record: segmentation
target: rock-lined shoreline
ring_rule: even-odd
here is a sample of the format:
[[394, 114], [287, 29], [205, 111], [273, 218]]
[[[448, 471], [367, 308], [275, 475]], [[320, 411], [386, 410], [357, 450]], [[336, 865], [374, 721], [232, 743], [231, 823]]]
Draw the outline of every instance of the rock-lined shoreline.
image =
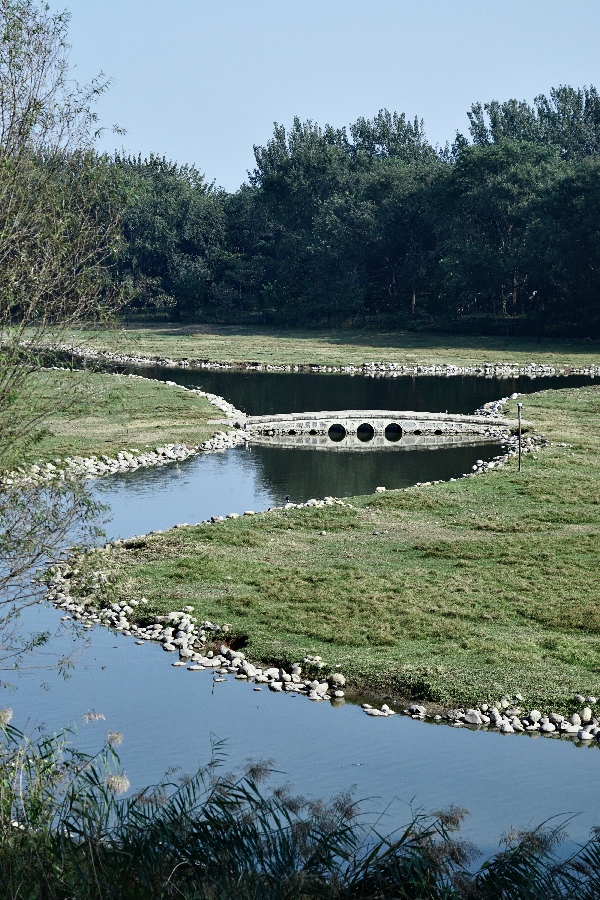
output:
[[[273, 691], [294, 691], [306, 694], [310, 700], [343, 700], [345, 679], [341, 673], [332, 672], [325, 680], [314, 677], [301, 678], [303, 665], [309, 675], [316, 676], [325, 666], [320, 657], [307, 655], [301, 663], [294, 663], [289, 672], [280, 667], [262, 667], [249, 662], [243, 653], [223, 644], [217, 653], [205, 646], [225, 637], [231, 629], [231, 624], [218, 625], [206, 620], [198, 624], [193, 614], [195, 607], [187, 606], [180, 611], [173, 611], [166, 615], [156, 615], [150, 625], [139, 625], [131, 620], [134, 609], [149, 603], [145, 597], [98, 606], [107, 580], [106, 575], [99, 571], [94, 572], [84, 586], [78, 581], [79, 569], [67, 564], [51, 566], [46, 575], [46, 600], [65, 613], [63, 620], [76, 619], [88, 629], [96, 625], [111, 627], [127, 636], [135, 637], [137, 644], [141, 645], [148, 641], [160, 643], [166, 652], [178, 653], [178, 659], [172, 666], [187, 667], [189, 671], [202, 671], [208, 669], [220, 676], [233, 674], [240, 679], [252, 679], [255, 685], [265, 684]], [[322, 499], [312, 498], [300, 504], [287, 503], [281, 507], [272, 507], [266, 511], [349, 505], [339, 498], [327, 497]], [[111, 553], [113, 548], [132, 547], [150, 535], [164, 533], [159, 530], [131, 538], [109, 542], [100, 550], [104, 553]], [[228, 519], [239, 518], [240, 514], [232, 513], [226, 517], [214, 516], [197, 525], [215, 525]], [[86, 591], [83, 596], [75, 597], [71, 592], [73, 588]], [[198, 527], [183, 523], [173, 527], [179, 529]], [[253, 516], [255, 511], [246, 511], [243, 516]]]
[[[178, 660], [171, 665], [194, 671], [210, 670], [217, 682], [229, 675], [254, 683], [254, 690], [261, 690], [264, 683], [271, 691], [298, 692], [313, 701], [328, 700], [336, 705], [344, 702], [346, 678], [339, 672], [330, 672], [325, 678], [320, 670], [328, 668], [320, 657], [308, 656], [289, 667], [290, 671], [274, 666], [264, 668], [247, 660], [245, 654], [222, 643], [217, 653], [206, 645], [225, 638], [232, 626], [214, 624], [207, 620], [197, 623], [191, 606], [162, 616], [155, 616], [152, 625], [138, 625], [130, 619], [135, 608], [148, 602], [144, 597], [99, 607], [94, 604], [106, 576], [96, 571], [90, 593], [81, 601], [69, 593], [79, 571], [68, 566], [50, 568], [46, 599], [66, 614], [63, 619], [76, 618], [86, 629], [100, 624], [136, 638], [136, 643], [160, 642], [166, 652], [178, 652]], [[506, 695], [494, 705], [483, 703], [476, 707], [431, 713], [422, 704], [411, 704], [402, 712], [416, 719], [446, 720], [455, 727], [498, 729], [503, 733], [530, 732], [576, 736], [581, 742], [600, 741], [600, 720], [593, 717], [589, 706], [567, 719], [555, 712], [544, 717], [537, 709], [524, 714], [520, 707], [512, 707]], [[92, 478], [149, 465], [162, 465], [187, 458], [200, 452], [218, 452], [247, 441], [247, 436], [237, 429], [217, 433], [209, 440], [191, 448], [184, 445], [166, 445], [145, 453], [121, 451], [116, 458], [68, 458], [63, 469], [56, 465], [34, 466], [29, 473], [13, 473], [22, 480], [41, 481], [74, 476]], [[459, 478], [469, 478], [499, 467], [517, 454], [517, 436], [505, 438], [506, 452], [487, 462], [479, 461]], [[198, 389], [185, 388], [171, 381], [163, 381], [167, 385], [191, 392], [207, 399], [231, 419], [243, 418], [244, 414], [223, 398]], [[299, 504], [289, 502], [280, 508], [285, 510], [345, 503], [339, 499], [328, 497], [322, 500], [314, 498]], [[475, 412], [479, 415], [498, 416], [507, 401], [519, 395], [489, 402]], [[379, 708], [365, 702], [361, 708], [371, 717], [390, 717], [397, 713], [385, 703]], [[521, 452], [529, 453], [546, 443], [542, 435], [523, 435]], [[112, 547], [133, 546], [148, 535], [142, 535], [105, 545], [102, 551], [110, 553]], [[216, 516], [199, 524], [216, 524], [240, 516], [237, 512], [224, 517]], [[416, 483], [410, 490], [441, 482]], [[595, 698], [588, 697], [585, 702], [595, 704]], [[195, 527], [180, 523], [175, 528]], [[245, 511], [244, 516], [256, 515], [253, 511]]]
[[[204, 452], [219, 452], [246, 443], [248, 438], [241, 430], [216, 431], [211, 438], [196, 445], [178, 444], [164, 444], [143, 452], [136, 448], [120, 451], [113, 457], [105, 454], [101, 456], [56, 458], [53, 462], [35, 464], [27, 468], [20, 467], [3, 473], [0, 477], [0, 485], [11, 486], [41, 484], [45, 482], [78, 478], [90, 479], [112, 474], [180, 462]], [[245, 418], [245, 414], [224, 398], [218, 395], [198, 389], [179, 385], [175, 382], [166, 380], [159, 383], [202, 397], [226, 415], [227, 419]], [[152, 381], [159, 381], [134, 374], [129, 374], [123, 377]], [[52, 369], [60, 370], [59, 366]]]
[[[148, 604], [146, 597], [109, 603], [103, 606], [96, 605], [107, 579], [101, 571], [94, 572], [86, 584], [87, 594], [77, 597], [72, 595], [71, 588], [79, 589], [79, 570], [68, 565], [51, 567], [47, 574], [46, 599], [64, 613], [62, 620], [78, 620], [86, 630], [100, 624], [133, 638], [140, 647], [148, 642], [160, 643], [166, 653], [177, 653], [177, 660], [170, 665], [192, 672], [209, 671], [216, 683], [227, 680], [227, 675], [250, 684], [256, 692], [262, 690], [263, 685], [273, 692], [296, 693], [314, 702], [330, 701], [333, 706], [345, 703], [347, 682], [343, 674], [325, 663], [320, 656], [308, 654], [286, 668], [280, 665], [265, 666], [250, 661], [244, 653], [224, 643], [231, 631], [231, 624], [216, 624], [208, 620], [196, 621], [194, 606], [187, 606], [164, 615], [155, 615], [151, 624], [139, 625], [131, 620], [136, 608]], [[598, 699], [592, 696], [575, 695], [572, 702], [581, 708], [568, 717], [555, 712], [543, 714], [539, 709], [524, 709], [522, 695], [518, 692], [512, 696], [505, 694], [495, 702], [439, 711], [436, 705], [430, 711], [423, 703], [413, 703], [395, 710], [384, 702], [379, 708], [365, 701], [360, 708], [370, 717], [390, 717], [399, 712], [416, 720], [446, 723], [454, 727], [466, 727], [471, 730], [494, 730], [504, 734], [526, 733], [532, 736], [569, 737], [582, 744], [600, 743], [600, 719], [592, 713]], [[111, 553], [113, 547], [132, 546], [147, 536], [142, 535], [105, 545], [103, 552]], [[333, 497], [320, 501], [313, 499], [294, 507], [345, 503]], [[213, 524], [222, 521], [222, 517], [212, 517]], [[183, 524], [179, 528], [194, 527]]]
[[[68, 566], [51, 568], [46, 599], [68, 615], [62, 618], [74, 618], [82, 622], [85, 629], [101, 624], [135, 638], [138, 645], [158, 641], [166, 652], [177, 653], [179, 658], [171, 665], [195, 672], [209, 670], [217, 683], [230, 675], [253, 684], [255, 690], [261, 690], [264, 684], [273, 692], [295, 692], [313, 701], [329, 700], [333, 704], [344, 704], [346, 680], [342, 672], [330, 671], [320, 657], [308, 655], [287, 670], [280, 666], [263, 666], [248, 660], [244, 653], [222, 643], [216, 651], [206, 646], [225, 640], [232, 627], [227, 623], [220, 625], [204, 620], [198, 623], [191, 605], [154, 618], [152, 624], [138, 625], [131, 620], [135, 608], [148, 603], [146, 598], [115, 602], [103, 607], [97, 605], [106, 577], [102, 572], [95, 572], [84, 596], [76, 600], [70, 593], [71, 586], [77, 587], [78, 569]], [[590, 705], [597, 703], [594, 697], [584, 698], [588, 706], [568, 719], [555, 712], [544, 715], [536, 709], [525, 712], [513, 703], [523, 699], [517, 693], [512, 700], [506, 695], [494, 704], [483, 703], [474, 708], [466, 707], [443, 711], [428, 711], [425, 705], [414, 703], [403, 709], [394, 710], [385, 702], [379, 707], [363, 702], [362, 709], [369, 717], [392, 717], [397, 711], [416, 719], [448, 722], [451, 726], [501, 731], [504, 735], [522, 732], [574, 737], [583, 743], [600, 742], [600, 720], [592, 716]], [[487, 462], [477, 461], [472, 470], [458, 477], [469, 478], [502, 466], [509, 459], [517, 455], [517, 436], [512, 436], [506, 440], [507, 451]], [[322, 499], [313, 498], [298, 504], [290, 502], [281, 507], [272, 507], [265, 512], [337, 505], [352, 505], [338, 498], [328, 497]], [[150, 535], [141, 535], [105, 545], [102, 553], [111, 553], [114, 548], [133, 547]], [[522, 453], [529, 453], [546, 443], [542, 435], [525, 435], [522, 439]], [[492, 401], [478, 410], [478, 414], [498, 415], [507, 400], [517, 398], [513, 396]], [[240, 518], [240, 514], [234, 512], [226, 516], [213, 516], [198, 525], [218, 525], [228, 519]], [[407, 491], [442, 482], [425, 482], [403, 489]], [[197, 527], [183, 522], [173, 528]], [[255, 511], [245, 511], [244, 516], [255, 516]], [[375, 493], [385, 492], [385, 487], [379, 486]]]
[[[40, 463], [7, 471], [0, 475], [0, 486], [12, 486], [41, 484], [57, 480], [67, 480], [75, 478], [90, 479], [150, 467], [160, 466], [183, 461], [204, 452], [218, 452], [249, 443], [249, 435], [238, 427], [215, 432], [212, 437], [196, 445], [178, 444], [164, 444], [143, 452], [136, 448], [119, 451], [114, 457], [104, 454], [100, 456], [55, 458], [53, 462]], [[246, 415], [223, 397], [197, 388], [189, 388], [169, 380], [150, 379], [140, 375], [130, 373], [122, 377], [153, 381], [205, 398], [226, 416], [228, 422], [245, 421]], [[475, 415], [494, 417], [501, 415], [502, 408], [507, 401], [518, 396], [514, 394], [509, 397], [487, 403], [475, 411]], [[515, 438], [505, 436], [504, 432], [490, 429], [488, 436], [508, 444], [517, 442]], [[510, 453], [504, 456], [496, 457], [491, 464], [484, 464], [484, 471], [514, 454]], [[533, 439], [524, 437], [524, 452], [528, 452]], [[50, 367], [57, 372], [62, 367]]]
[[[600, 378], [600, 364], [576, 367], [570, 366], [551, 366], [534, 362], [522, 365], [515, 363], [485, 363], [469, 366], [458, 366], [450, 364], [434, 365], [406, 365], [382, 362], [366, 362], [361, 365], [336, 366], [324, 364], [272, 364], [253, 361], [233, 363], [191, 358], [177, 359], [159, 356], [138, 356], [91, 348], [72, 347], [68, 345], [59, 345], [48, 349], [84, 360], [102, 364], [147, 367], [159, 367], [193, 369], [240, 370], [271, 372], [305, 372], [337, 374], [360, 374], [373, 377], [378, 376], [397, 377], [407, 375], [475, 375], [485, 377], [513, 377], [517, 376], [544, 377], [559, 375], [586, 375]], [[28, 346], [27, 342], [23, 342], [24, 347]]]

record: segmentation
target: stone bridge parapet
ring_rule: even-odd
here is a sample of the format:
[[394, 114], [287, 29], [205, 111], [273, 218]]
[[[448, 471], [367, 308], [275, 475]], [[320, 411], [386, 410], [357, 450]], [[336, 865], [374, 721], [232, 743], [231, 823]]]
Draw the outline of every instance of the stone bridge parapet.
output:
[[511, 430], [517, 426], [517, 421], [501, 417], [408, 411], [356, 410], [343, 410], [284, 414], [263, 416], [250, 416], [239, 422], [250, 438], [303, 437], [325, 438], [329, 441], [340, 443], [350, 436], [363, 443], [394, 443], [416, 437], [440, 438], [454, 436], [472, 440], [474, 436], [486, 439], [506, 437]]

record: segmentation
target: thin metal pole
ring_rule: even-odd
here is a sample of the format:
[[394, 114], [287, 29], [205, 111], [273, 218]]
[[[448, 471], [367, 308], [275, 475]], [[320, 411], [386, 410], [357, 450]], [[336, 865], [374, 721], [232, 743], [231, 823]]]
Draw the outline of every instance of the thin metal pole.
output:
[[521, 419], [522, 403], [517, 403], [518, 413], [518, 471], [521, 472], [522, 460], [522, 438]]

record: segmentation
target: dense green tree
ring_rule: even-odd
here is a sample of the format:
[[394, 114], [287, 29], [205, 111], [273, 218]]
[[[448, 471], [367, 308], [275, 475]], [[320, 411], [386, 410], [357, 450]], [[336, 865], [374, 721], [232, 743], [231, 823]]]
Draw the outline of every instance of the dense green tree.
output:
[[[274, 277], [265, 288], [292, 320], [298, 315], [342, 321], [370, 310], [398, 310], [399, 301], [398, 270], [403, 267], [404, 280], [409, 286], [413, 309], [417, 283], [422, 271], [423, 216], [419, 215], [416, 183], [423, 183], [422, 171], [439, 164], [438, 156], [425, 139], [422, 123], [383, 110], [372, 120], [361, 118], [350, 129], [350, 138], [345, 129], [322, 128], [296, 119], [290, 132], [276, 125], [273, 137], [265, 147], [255, 147], [256, 167], [252, 179], [276, 226], [271, 269]], [[393, 186], [392, 194], [403, 200], [396, 210], [387, 187]]]
[[529, 312], [529, 300], [536, 288], [531, 276], [533, 270], [539, 270], [536, 260], [539, 252], [529, 238], [529, 226], [532, 218], [539, 214], [539, 197], [560, 175], [561, 163], [557, 148], [505, 138], [489, 146], [465, 145], [458, 152], [454, 165], [448, 170], [438, 198], [440, 266], [447, 297], [461, 314], [486, 311], [503, 318]]
[[288, 133], [283, 126], [275, 125], [273, 136], [264, 147], [254, 147], [256, 166], [250, 181], [258, 189], [269, 219], [273, 224], [270, 277], [265, 287], [265, 301], [289, 319], [300, 322], [305, 315], [313, 316], [317, 308], [327, 315], [339, 306], [339, 281], [345, 282], [345, 272], [340, 272], [338, 247], [330, 241], [331, 230], [338, 234], [337, 221], [338, 198], [355, 193], [355, 181], [347, 136], [344, 129], [322, 128], [311, 122], [301, 123], [297, 117]]
[[542, 191], [528, 227], [528, 238], [532, 271], [532, 283], [537, 289], [535, 311], [539, 318], [539, 326], [545, 321], [554, 322], [559, 330], [576, 325], [579, 333], [598, 333], [600, 324], [600, 157], [590, 156], [564, 168], [560, 176]]
[[418, 310], [418, 295], [429, 293], [432, 262], [436, 241], [434, 223], [436, 214], [432, 204], [434, 196], [432, 185], [443, 169], [439, 159], [433, 157], [417, 165], [397, 161], [377, 166], [364, 181], [363, 197], [369, 201], [371, 212], [371, 225], [366, 248], [370, 303], [377, 309], [382, 305], [402, 317], [414, 318]]
[[399, 324], [462, 326], [505, 329], [513, 319], [520, 329], [540, 334], [544, 326], [581, 333], [599, 327], [597, 266], [597, 163], [600, 156], [600, 97], [595, 88], [560, 86], [530, 103], [514, 100], [473, 104], [469, 112], [470, 130], [441, 151], [429, 144], [422, 121], [383, 109], [371, 119], [362, 117], [345, 129], [294, 120], [290, 129], [276, 123], [271, 139], [254, 149], [256, 164], [247, 184], [231, 195], [212, 188], [194, 168], [176, 165], [160, 158], [113, 161], [129, 178], [130, 198], [123, 213], [125, 246], [117, 272], [136, 304], [162, 306], [172, 317], [307, 325], [365, 323], [369, 318]]
[[139, 304], [170, 308], [175, 318], [188, 317], [210, 300], [214, 276], [214, 269], [224, 244], [225, 220], [222, 195], [205, 182], [204, 177], [193, 167], [176, 165], [156, 155], [146, 160], [129, 158], [116, 160], [116, 165], [127, 173], [131, 187], [130, 200], [122, 215], [126, 249], [120, 260], [120, 276], [129, 284], [131, 300]]
[[426, 138], [423, 121], [416, 118], [411, 122], [407, 120], [405, 114], [391, 113], [386, 109], [382, 109], [371, 121], [361, 117], [349, 128], [352, 139], [352, 151], [359, 156], [365, 156], [370, 159], [376, 158], [402, 161], [406, 163], [432, 162], [436, 160], [437, 154]]
[[549, 98], [542, 94], [535, 98], [533, 107], [523, 101], [510, 100], [502, 103], [494, 101], [485, 104], [475, 103], [468, 114], [470, 122], [469, 132], [473, 143], [483, 147], [507, 139], [532, 142], [558, 147], [563, 158], [574, 158], [600, 153], [600, 95], [595, 87], [576, 89], [569, 86], [561, 86], [550, 91]]

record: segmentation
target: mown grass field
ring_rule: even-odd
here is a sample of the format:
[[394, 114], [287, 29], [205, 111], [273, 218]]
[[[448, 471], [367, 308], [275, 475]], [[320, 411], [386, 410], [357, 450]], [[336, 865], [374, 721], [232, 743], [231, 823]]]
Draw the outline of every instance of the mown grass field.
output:
[[85, 565], [112, 572], [114, 594], [124, 599], [147, 596], [150, 616], [192, 604], [199, 619], [230, 623], [251, 659], [292, 662], [308, 653], [320, 654], [329, 666], [340, 667], [358, 691], [380, 696], [420, 697], [446, 704], [495, 700], [504, 692], [522, 692], [526, 702], [556, 709], [567, 708], [574, 692], [600, 696], [600, 387], [529, 395], [526, 415], [551, 443], [537, 454], [525, 456], [521, 474], [513, 461], [503, 469], [471, 479], [351, 499], [349, 506], [272, 512], [148, 537], [136, 546], [93, 555]]
[[276, 365], [360, 365], [371, 362], [392, 362], [406, 365], [431, 364], [476, 365], [485, 362], [507, 362], [526, 364], [532, 361], [557, 366], [580, 366], [600, 363], [600, 341], [545, 341], [539, 344], [532, 340], [492, 337], [365, 331], [355, 329], [321, 330], [260, 330], [241, 327], [181, 326], [165, 324], [152, 326], [133, 326], [108, 332], [82, 331], [75, 334], [75, 343], [134, 355], [163, 356], [175, 359], [202, 359], [232, 363], [257, 362]]
[[215, 427], [207, 422], [223, 417], [220, 411], [206, 400], [182, 389], [151, 381], [119, 375], [93, 373], [79, 370], [46, 370], [36, 374], [23, 401], [34, 411], [47, 409], [60, 410], [49, 416], [41, 414], [36, 434], [18, 461], [22, 464], [75, 455], [85, 456], [106, 454], [113, 457], [120, 449], [138, 448], [142, 450], [162, 444], [183, 442], [191, 444], [201, 442], [214, 433]]

